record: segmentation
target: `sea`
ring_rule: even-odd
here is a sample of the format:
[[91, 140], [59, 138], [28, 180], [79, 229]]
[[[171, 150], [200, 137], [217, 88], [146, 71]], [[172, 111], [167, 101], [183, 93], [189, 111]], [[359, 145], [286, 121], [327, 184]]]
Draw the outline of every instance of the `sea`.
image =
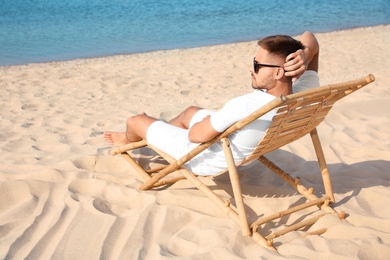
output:
[[187, 48], [255, 40], [271, 34], [280, 34], [297, 35], [307, 30], [314, 32], [325, 32], [358, 27], [372, 26], [390, 23], [390, 0], [242, 0], [0, 0], [0, 66], [17, 65], [40, 62], [61, 61], [75, 59], [137, 53], [182, 48]]

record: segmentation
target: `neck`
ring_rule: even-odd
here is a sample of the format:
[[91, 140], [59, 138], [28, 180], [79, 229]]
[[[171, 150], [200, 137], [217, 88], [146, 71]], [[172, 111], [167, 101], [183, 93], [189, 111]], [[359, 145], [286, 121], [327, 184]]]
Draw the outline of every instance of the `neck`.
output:
[[292, 93], [292, 84], [290, 83], [283, 83], [285, 84], [280, 84], [269, 90], [266, 92], [268, 93], [277, 97], [278, 97], [283, 94], [284, 95], [288, 95]]

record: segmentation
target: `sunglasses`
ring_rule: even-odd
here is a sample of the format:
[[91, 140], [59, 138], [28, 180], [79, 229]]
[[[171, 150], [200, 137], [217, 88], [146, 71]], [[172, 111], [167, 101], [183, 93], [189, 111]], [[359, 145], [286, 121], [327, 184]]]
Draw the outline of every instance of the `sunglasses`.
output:
[[253, 61], [254, 71], [255, 73], [259, 73], [258, 72], [261, 67], [270, 67], [277, 68], [282, 67], [277, 65], [264, 64], [258, 63], [255, 59], [254, 57]]

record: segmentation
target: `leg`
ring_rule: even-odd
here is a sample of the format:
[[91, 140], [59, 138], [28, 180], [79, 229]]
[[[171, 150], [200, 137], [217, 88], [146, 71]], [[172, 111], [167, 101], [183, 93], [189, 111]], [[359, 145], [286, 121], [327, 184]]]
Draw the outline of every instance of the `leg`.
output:
[[202, 109], [202, 108], [194, 106], [190, 106], [181, 113], [176, 117], [170, 120], [169, 123], [175, 126], [186, 129], [189, 129], [189, 126], [192, 118], [195, 114], [197, 112]]
[[[145, 139], [147, 130], [151, 123], [158, 120], [145, 114], [142, 114], [131, 117], [127, 120], [127, 128], [126, 132], [114, 132], [108, 131], [104, 133], [104, 137], [107, 143], [111, 144], [115, 146], [121, 146], [133, 142], [139, 141]], [[189, 128], [191, 120], [196, 113], [200, 110], [202, 110], [202, 108], [194, 106], [190, 106], [181, 113], [176, 117], [169, 121], [169, 124], [185, 129]]]
[[146, 134], [147, 130], [151, 124], [158, 120], [145, 114], [140, 114], [129, 118], [126, 123], [126, 132], [114, 132], [108, 131], [104, 133], [104, 137], [107, 143], [111, 144], [115, 146], [119, 146], [133, 142], [139, 141], [146, 138]]

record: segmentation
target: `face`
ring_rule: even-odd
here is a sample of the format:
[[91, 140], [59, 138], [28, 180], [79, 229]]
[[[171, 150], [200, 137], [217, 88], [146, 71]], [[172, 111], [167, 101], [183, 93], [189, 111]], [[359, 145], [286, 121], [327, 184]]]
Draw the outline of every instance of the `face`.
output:
[[[275, 74], [276, 72], [279, 68], [276, 63], [274, 58], [264, 49], [260, 47], [255, 57], [255, 61], [259, 64], [266, 64], [269, 66], [258, 66], [258, 68], [257, 73], [255, 70], [253, 66], [252, 66], [250, 70], [252, 77], [252, 87], [255, 89], [266, 89], [268, 90], [274, 87], [275, 83]], [[270, 65], [275, 65], [275, 67], [271, 67]]]

